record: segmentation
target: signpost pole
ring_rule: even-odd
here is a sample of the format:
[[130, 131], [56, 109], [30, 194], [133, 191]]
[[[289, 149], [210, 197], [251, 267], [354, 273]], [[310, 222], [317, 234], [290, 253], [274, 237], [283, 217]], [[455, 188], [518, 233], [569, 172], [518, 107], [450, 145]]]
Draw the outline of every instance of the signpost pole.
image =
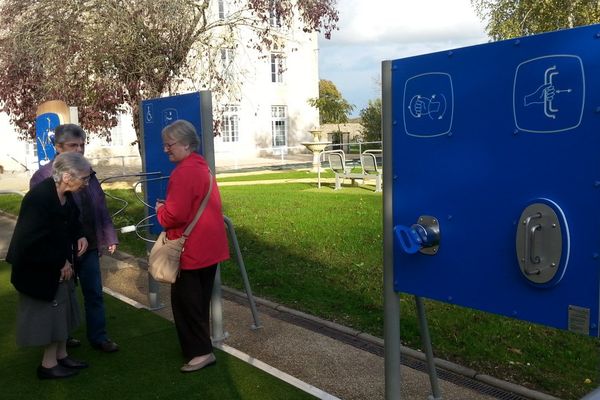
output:
[[392, 208], [393, 193], [392, 189], [393, 185], [392, 128], [392, 112], [391, 61], [383, 61], [382, 66], [382, 124], [384, 169], [385, 167], [383, 193], [384, 211], [383, 215], [384, 239], [384, 333], [385, 381], [385, 400], [400, 400], [400, 304], [398, 294], [394, 291], [393, 272], [393, 219]]

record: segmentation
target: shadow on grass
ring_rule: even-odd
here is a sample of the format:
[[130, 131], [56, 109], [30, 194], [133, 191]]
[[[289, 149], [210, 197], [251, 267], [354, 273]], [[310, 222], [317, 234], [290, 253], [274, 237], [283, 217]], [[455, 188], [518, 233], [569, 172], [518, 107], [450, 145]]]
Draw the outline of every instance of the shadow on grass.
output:
[[[359, 329], [367, 326], [376, 334], [382, 335], [383, 322], [382, 301], [370, 284], [360, 284], [366, 280], [375, 280], [382, 285], [382, 272], [380, 267], [370, 268], [364, 265], [348, 265], [344, 263], [333, 266], [318, 260], [316, 249], [301, 247], [302, 253], [299, 253], [297, 246], [278, 246], [264, 241], [252, 231], [244, 228], [236, 228], [252, 290], [254, 294], [307, 313], [316, 315], [343, 325]], [[223, 284], [244, 291], [243, 283], [237, 264], [232, 259], [222, 264], [221, 272]]]

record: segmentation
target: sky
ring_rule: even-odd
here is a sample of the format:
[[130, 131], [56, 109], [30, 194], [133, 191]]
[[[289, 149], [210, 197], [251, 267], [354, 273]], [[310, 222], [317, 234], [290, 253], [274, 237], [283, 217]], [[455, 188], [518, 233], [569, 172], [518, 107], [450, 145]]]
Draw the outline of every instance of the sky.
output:
[[407, 57], [484, 43], [489, 41], [484, 31], [485, 25], [476, 14], [469, 0], [338, 0], [337, 5], [340, 19], [338, 24], [339, 30], [334, 31], [330, 40], [319, 37], [319, 71], [320, 79], [331, 80], [341, 92], [343, 97], [356, 107], [352, 114], [353, 118], [358, 115], [361, 109], [366, 107], [369, 100], [380, 97], [380, 73], [382, 61]]

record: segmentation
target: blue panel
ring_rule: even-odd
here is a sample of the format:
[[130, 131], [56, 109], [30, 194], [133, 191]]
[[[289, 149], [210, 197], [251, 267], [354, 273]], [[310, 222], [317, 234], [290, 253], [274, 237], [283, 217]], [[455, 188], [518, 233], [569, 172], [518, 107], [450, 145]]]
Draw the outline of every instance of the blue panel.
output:
[[35, 121], [36, 133], [36, 141], [38, 160], [40, 166], [44, 165], [51, 161], [55, 157], [54, 138], [54, 131], [57, 126], [60, 125], [60, 119], [58, 114], [52, 113], [44, 113], [37, 116]]
[[[195, 92], [187, 94], [144, 100], [141, 104], [143, 115], [143, 141], [142, 152], [147, 173], [154, 172], [160, 172], [159, 176], [168, 177], [175, 166], [168, 158], [163, 149], [161, 134], [163, 128], [178, 119], [184, 119], [193, 124], [200, 138], [200, 146], [202, 142], [202, 130], [200, 106], [200, 93]], [[166, 193], [167, 179], [148, 182], [146, 196], [148, 204], [154, 205], [157, 198], [165, 199]], [[151, 232], [157, 234], [162, 230], [157, 221], [153, 219]], [[148, 215], [155, 213], [154, 209], [148, 209]], [[198, 152], [202, 155], [204, 150], [200, 147]]]
[[[441, 240], [437, 255], [407, 254], [394, 243], [394, 290], [564, 329], [568, 328], [568, 310], [571, 305], [589, 310], [589, 334], [597, 337], [600, 296], [600, 115], [600, 52], [599, 25], [590, 26], [392, 61], [393, 189], [393, 225], [411, 226], [422, 215], [434, 216], [440, 222]], [[516, 232], [521, 214], [528, 205], [537, 202], [555, 205], [564, 216], [562, 257], [556, 278], [549, 284], [532, 284], [521, 272], [516, 253]]]

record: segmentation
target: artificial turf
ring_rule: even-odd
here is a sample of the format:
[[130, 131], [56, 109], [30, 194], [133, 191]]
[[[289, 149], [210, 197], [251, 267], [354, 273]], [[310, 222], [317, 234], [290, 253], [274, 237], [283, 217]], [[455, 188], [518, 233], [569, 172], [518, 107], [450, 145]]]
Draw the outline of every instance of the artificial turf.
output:
[[[180, 373], [178, 369], [183, 362], [173, 324], [149, 311], [133, 307], [109, 296], [105, 296], [109, 329], [114, 338], [118, 338], [121, 348], [117, 353], [107, 354], [98, 352], [85, 343], [81, 347], [69, 351], [72, 357], [86, 361], [91, 365], [77, 376], [63, 380], [40, 381], [36, 376], [36, 368], [41, 361], [42, 348], [18, 348], [15, 343], [15, 321], [18, 295], [10, 283], [10, 266], [4, 262], [0, 262], [0, 355], [0, 398], [4, 400], [15, 399], [73, 400], [174, 399], [232, 400], [239, 399], [310, 399], [314, 397], [215, 348], [217, 365], [197, 372], [186, 374]], [[80, 327], [75, 336], [85, 338], [85, 333]]]

